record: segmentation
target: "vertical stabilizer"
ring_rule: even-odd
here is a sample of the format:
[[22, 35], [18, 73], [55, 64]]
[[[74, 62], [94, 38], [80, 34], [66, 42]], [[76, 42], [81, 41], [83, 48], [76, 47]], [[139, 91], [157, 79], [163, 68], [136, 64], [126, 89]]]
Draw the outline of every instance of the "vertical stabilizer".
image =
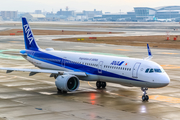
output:
[[39, 48], [37, 44], [33, 35], [33, 32], [32, 32], [30, 27], [28, 23], [26, 18], [24, 17], [22, 17], [22, 21], [23, 31], [24, 36], [25, 48], [31, 50], [39, 50]]

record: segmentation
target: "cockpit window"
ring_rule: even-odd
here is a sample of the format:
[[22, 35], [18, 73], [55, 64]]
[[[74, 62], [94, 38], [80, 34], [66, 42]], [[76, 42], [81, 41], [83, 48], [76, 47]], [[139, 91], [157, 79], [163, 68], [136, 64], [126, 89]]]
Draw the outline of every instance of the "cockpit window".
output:
[[157, 73], [162, 73], [161, 69], [155, 69], [153, 70]]
[[154, 69], [151, 68], [149, 72], [150, 73], [154, 72]]
[[154, 73], [152, 72], [159, 73], [163, 73], [165, 71], [162, 69], [156, 68], [152, 69], [154, 68], [147, 68], [145, 72], [146, 73]]
[[149, 68], [147, 69], [146, 69], [145, 73], [148, 73], [149, 72]]

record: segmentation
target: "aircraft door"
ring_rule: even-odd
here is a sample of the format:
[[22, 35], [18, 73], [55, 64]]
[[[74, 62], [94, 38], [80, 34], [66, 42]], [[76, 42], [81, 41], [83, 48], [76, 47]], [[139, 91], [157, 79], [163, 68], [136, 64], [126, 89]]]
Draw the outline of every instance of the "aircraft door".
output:
[[141, 64], [142, 63], [137, 62], [137, 64], [136, 62], [133, 68], [132, 75], [133, 78], [138, 78], [138, 71]]
[[29, 56], [28, 58], [28, 62], [29, 61], [33, 64], [35, 65], [35, 61], [36, 62], [34, 58], [35, 52], [33, 52], [29, 53], [30, 58]]
[[64, 57], [61, 62], [62, 67], [65, 67], [66, 57]]
[[98, 65], [98, 73], [102, 74], [103, 62], [104, 61], [100, 61]]

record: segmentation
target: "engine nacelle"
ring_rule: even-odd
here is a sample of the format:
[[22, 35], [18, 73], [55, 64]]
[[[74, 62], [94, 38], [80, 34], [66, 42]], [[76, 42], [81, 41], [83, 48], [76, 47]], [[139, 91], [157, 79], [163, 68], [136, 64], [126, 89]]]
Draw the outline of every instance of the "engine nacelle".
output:
[[76, 91], [79, 87], [80, 83], [78, 77], [77, 77], [73, 75], [59, 75], [56, 79], [55, 83], [57, 87], [57, 88], [63, 91], [71, 92]]

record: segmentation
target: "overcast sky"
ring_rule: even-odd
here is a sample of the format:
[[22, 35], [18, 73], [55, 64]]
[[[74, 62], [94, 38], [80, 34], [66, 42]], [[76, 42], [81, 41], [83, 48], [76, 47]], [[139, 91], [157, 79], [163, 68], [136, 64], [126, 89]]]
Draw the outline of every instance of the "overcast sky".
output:
[[33, 12], [36, 10], [44, 10], [48, 12], [51, 12], [53, 9], [53, 12], [56, 12], [60, 10], [60, 9], [64, 9], [64, 11], [67, 5], [69, 8], [69, 10], [75, 10], [76, 12], [80, 12], [83, 10], [94, 10], [94, 9], [98, 10], [102, 10], [104, 14], [104, 12], [109, 12], [116, 13], [122, 11], [120, 12], [124, 12], [133, 11], [133, 7], [152, 7], [152, 8], [156, 7], [165, 6], [169, 6], [173, 5], [180, 6], [180, 0], [1, 0], [0, 3], [0, 11], [6, 10], [10, 10], [22, 12]]

